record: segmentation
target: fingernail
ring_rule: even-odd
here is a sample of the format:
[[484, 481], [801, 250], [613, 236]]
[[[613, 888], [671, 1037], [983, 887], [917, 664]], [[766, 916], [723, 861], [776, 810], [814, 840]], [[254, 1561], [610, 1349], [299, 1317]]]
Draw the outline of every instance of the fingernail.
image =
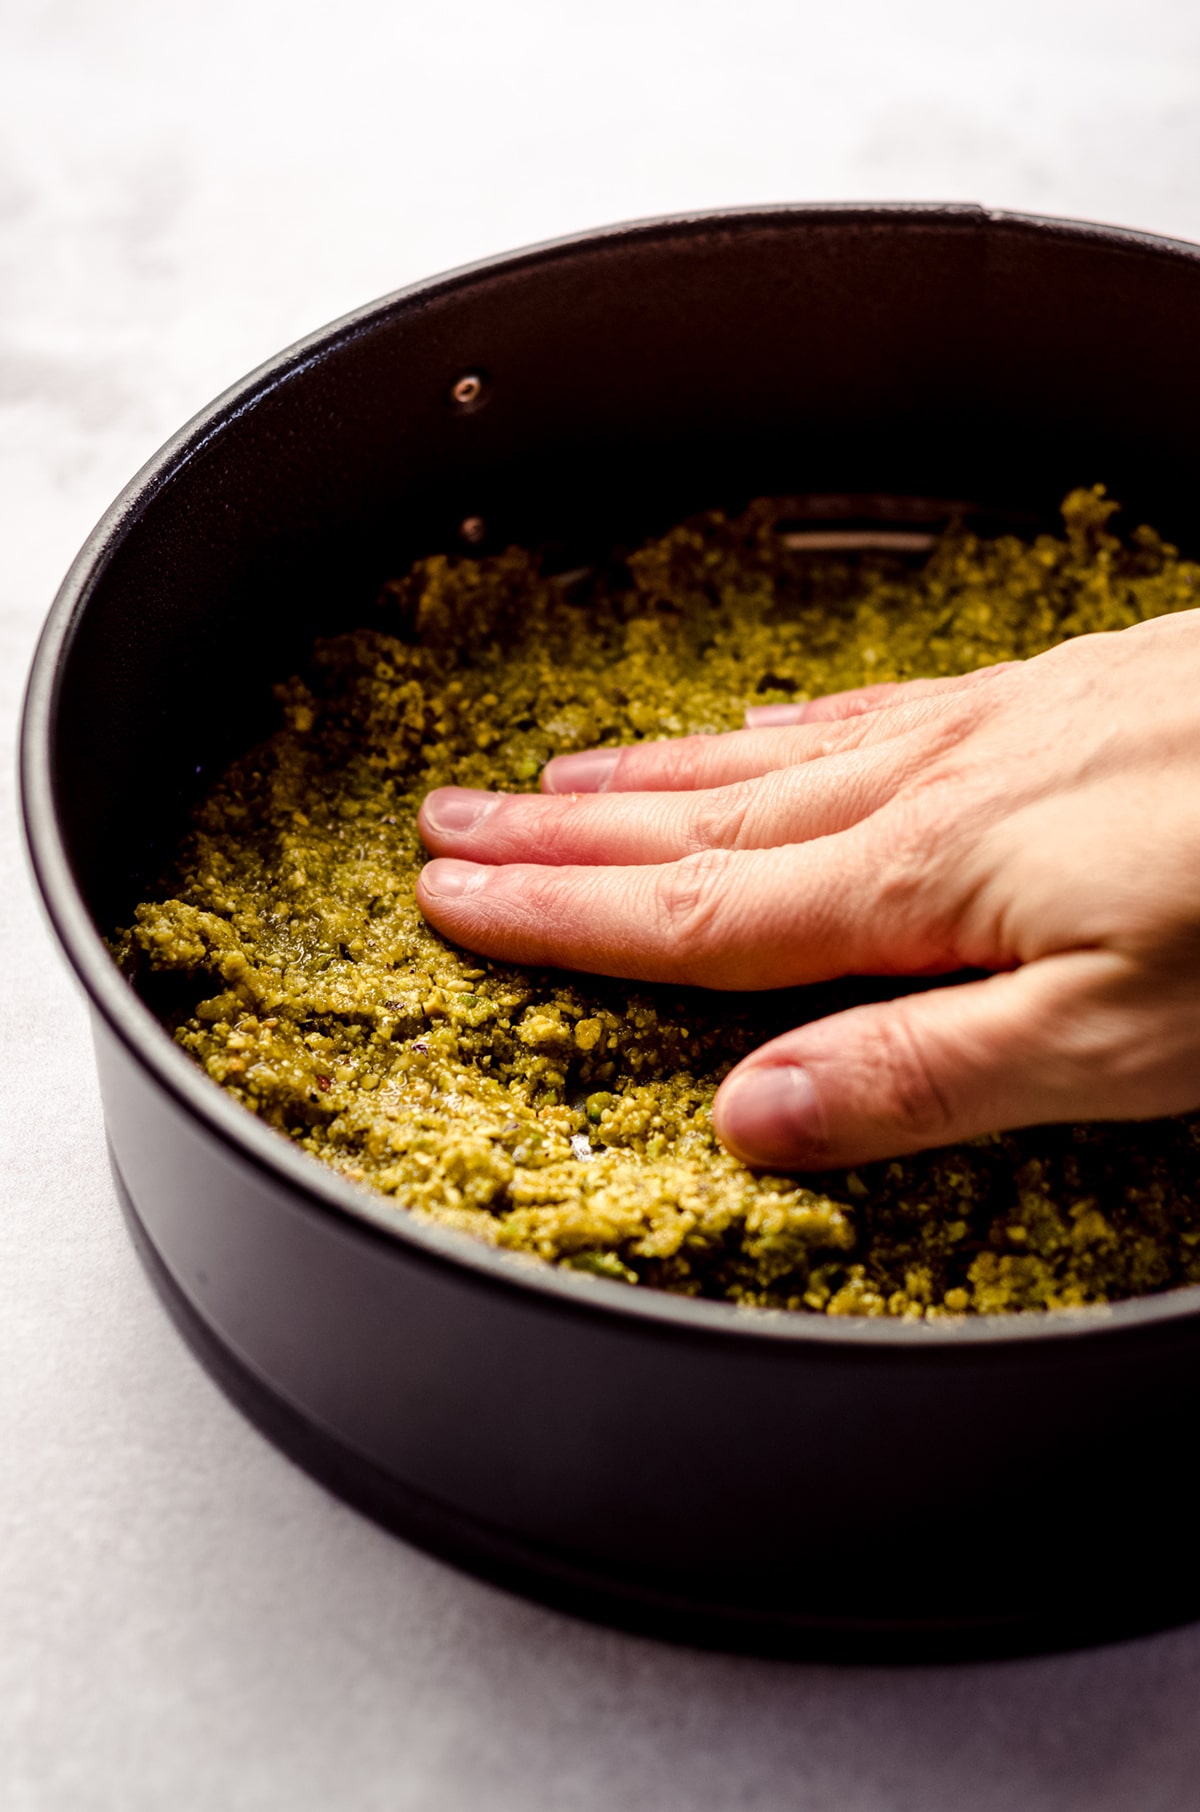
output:
[[749, 706], [745, 709], [744, 722], [746, 728], [766, 727], [796, 724], [804, 721], [806, 701]]
[[603, 792], [611, 779], [621, 751], [615, 749], [596, 749], [558, 757], [549, 762], [543, 772], [542, 783], [544, 791], [557, 794]]
[[428, 827], [440, 832], [464, 832], [477, 826], [499, 802], [499, 795], [481, 789], [448, 787], [436, 789], [426, 796], [423, 807], [423, 814]]
[[744, 1160], [761, 1165], [787, 1167], [799, 1164], [811, 1148], [819, 1132], [815, 1089], [807, 1072], [796, 1065], [760, 1065], [751, 1067], [732, 1079], [721, 1092], [713, 1117], [718, 1136]]
[[448, 899], [455, 899], [474, 892], [484, 884], [490, 872], [488, 866], [451, 858], [437, 858], [426, 864], [420, 876], [423, 891]]

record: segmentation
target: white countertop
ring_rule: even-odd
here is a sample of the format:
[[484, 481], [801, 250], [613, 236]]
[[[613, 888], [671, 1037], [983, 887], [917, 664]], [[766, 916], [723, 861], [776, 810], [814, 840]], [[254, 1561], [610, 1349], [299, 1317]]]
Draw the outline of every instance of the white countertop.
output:
[[[184, 417], [275, 348], [375, 294], [468, 258], [630, 215], [763, 200], [933, 198], [1090, 216], [1200, 239], [1200, 9], [1193, 0], [1010, 0], [1003, 13], [953, 0], [853, 0], [821, 10], [800, 0], [613, 0], [585, 7], [566, 0], [377, 0], [205, 0], [9, 0], [0, 19], [0, 752], [10, 764], [20, 689], [39, 622], [76, 547], [117, 488]], [[835, 1812], [1182, 1812], [1200, 1802], [1200, 1626], [1089, 1653], [1010, 1664], [910, 1671], [764, 1663], [684, 1651], [582, 1625], [478, 1584], [377, 1531], [290, 1466], [229, 1407], [168, 1326], [128, 1246], [109, 1177], [85, 1015], [41, 924], [19, 856], [11, 778], [4, 777], [0, 888], [4, 1030], [0, 1308], [0, 1805], [7, 1809], [384, 1809], [390, 1812], [732, 1812], [733, 1808]]]

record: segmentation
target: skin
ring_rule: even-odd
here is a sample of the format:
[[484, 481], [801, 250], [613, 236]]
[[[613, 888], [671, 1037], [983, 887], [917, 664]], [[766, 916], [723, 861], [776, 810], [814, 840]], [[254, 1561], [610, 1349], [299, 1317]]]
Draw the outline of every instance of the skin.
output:
[[721, 989], [767, 989], [860, 974], [923, 975], [982, 969], [986, 977], [844, 1012], [784, 1034], [752, 1053], [724, 1081], [713, 1108], [717, 1134], [747, 1164], [808, 1170], [903, 1154], [991, 1131], [1054, 1121], [1153, 1117], [1200, 1107], [1200, 611], [1185, 612], [1112, 634], [1080, 637], [1026, 662], [748, 712], [745, 730], [558, 757], [544, 770], [541, 797], [441, 788], [425, 799], [419, 827], [432, 856], [417, 884], [420, 908], [446, 937], [493, 958]]

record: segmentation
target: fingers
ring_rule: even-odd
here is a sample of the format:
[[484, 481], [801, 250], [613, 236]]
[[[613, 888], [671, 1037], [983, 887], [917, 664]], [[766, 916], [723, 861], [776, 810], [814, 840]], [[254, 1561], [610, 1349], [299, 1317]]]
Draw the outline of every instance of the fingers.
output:
[[880, 711], [842, 722], [772, 729], [749, 729], [721, 734], [680, 737], [559, 756], [550, 761], [542, 773], [542, 792], [553, 795], [639, 791], [680, 791], [723, 786], [907, 734], [928, 719], [930, 708], [919, 700], [890, 712]]
[[1180, 1035], [1172, 1040], [1166, 1020], [1146, 1026], [1148, 990], [1120, 956], [1089, 950], [1052, 958], [983, 980], [850, 1010], [783, 1035], [744, 1060], [723, 1083], [714, 1103], [714, 1129], [733, 1153], [756, 1167], [790, 1170], [819, 1169], [896, 1156], [1016, 1126], [1096, 1118], [1129, 1118], [1187, 1109], [1200, 1102], [1200, 1047], [1193, 1001], [1172, 1020]]
[[747, 728], [772, 728], [844, 720], [876, 711], [884, 706], [962, 690], [1016, 663], [1005, 662], [978, 669], [969, 674], [901, 682], [883, 682], [801, 701], [746, 707], [745, 724]]
[[553, 758], [542, 772], [541, 791], [553, 795], [642, 791], [677, 791], [717, 787], [906, 735], [933, 720], [1008, 667], [1012, 662], [981, 669], [970, 675], [875, 686], [790, 705], [749, 707], [746, 729], [715, 735], [696, 735], [579, 752]]
[[427, 795], [419, 816], [419, 831], [430, 853], [492, 864], [516, 863], [634, 865], [668, 863], [702, 850], [768, 848], [803, 842], [850, 828], [890, 799], [922, 759], [920, 739], [910, 738], [776, 771], [754, 780], [696, 791], [528, 795], [503, 795], [472, 789], [440, 788]]
[[682, 982], [719, 989], [781, 987], [851, 973], [927, 972], [959, 965], [942, 929], [949, 919], [921, 900], [922, 876], [888, 860], [865, 824], [839, 835], [780, 850], [707, 850], [671, 863], [630, 866], [489, 865], [444, 858], [427, 863], [417, 881], [417, 904], [438, 930], [454, 942], [492, 958], [647, 980]]

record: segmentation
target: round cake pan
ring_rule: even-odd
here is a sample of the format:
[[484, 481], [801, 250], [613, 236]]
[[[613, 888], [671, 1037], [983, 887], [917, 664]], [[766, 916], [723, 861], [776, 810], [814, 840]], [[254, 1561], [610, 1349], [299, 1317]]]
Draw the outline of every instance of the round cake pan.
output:
[[30, 678], [21, 747], [25, 821], [34, 870], [52, 925], [90, 1003], [113, 1162], [133, 1235], [164, 1301], [203, 1362], [272, 1439], [334, 1489], [431, 1550], [566, 1608], [688, 1640], [761, 1650], [905, 1658], [1018, 1651], [1097, 1639], [1191, 1617], [1200, 1609], [1191, 1439], [1200, 1411], [1200, 1289], [1087, 1311], [924, 1325], [737, 1310], [531, 1265], [398, 1215], [264, 1128], [194, 1067], [116, 971], [103, 941], [156, 877], [206, 783], [265, 726], [271, 682], [296, 670], [314, 635], [364, 620], [381, 580], [428, 551], [528, 543], [569, 564], [696, 509], [761, 495], [955, 498], [1036, 524], [1072, 486], [1097, 481], [1186, 550], [1200, 547], [1200, 250], [1145, 235], [958, 207], [778, 208], [639, 223], [524, 252], [428, 282], [369, 306], [273, 360], [219, 399], [150, 461], [95, 530], [54, 603]]

